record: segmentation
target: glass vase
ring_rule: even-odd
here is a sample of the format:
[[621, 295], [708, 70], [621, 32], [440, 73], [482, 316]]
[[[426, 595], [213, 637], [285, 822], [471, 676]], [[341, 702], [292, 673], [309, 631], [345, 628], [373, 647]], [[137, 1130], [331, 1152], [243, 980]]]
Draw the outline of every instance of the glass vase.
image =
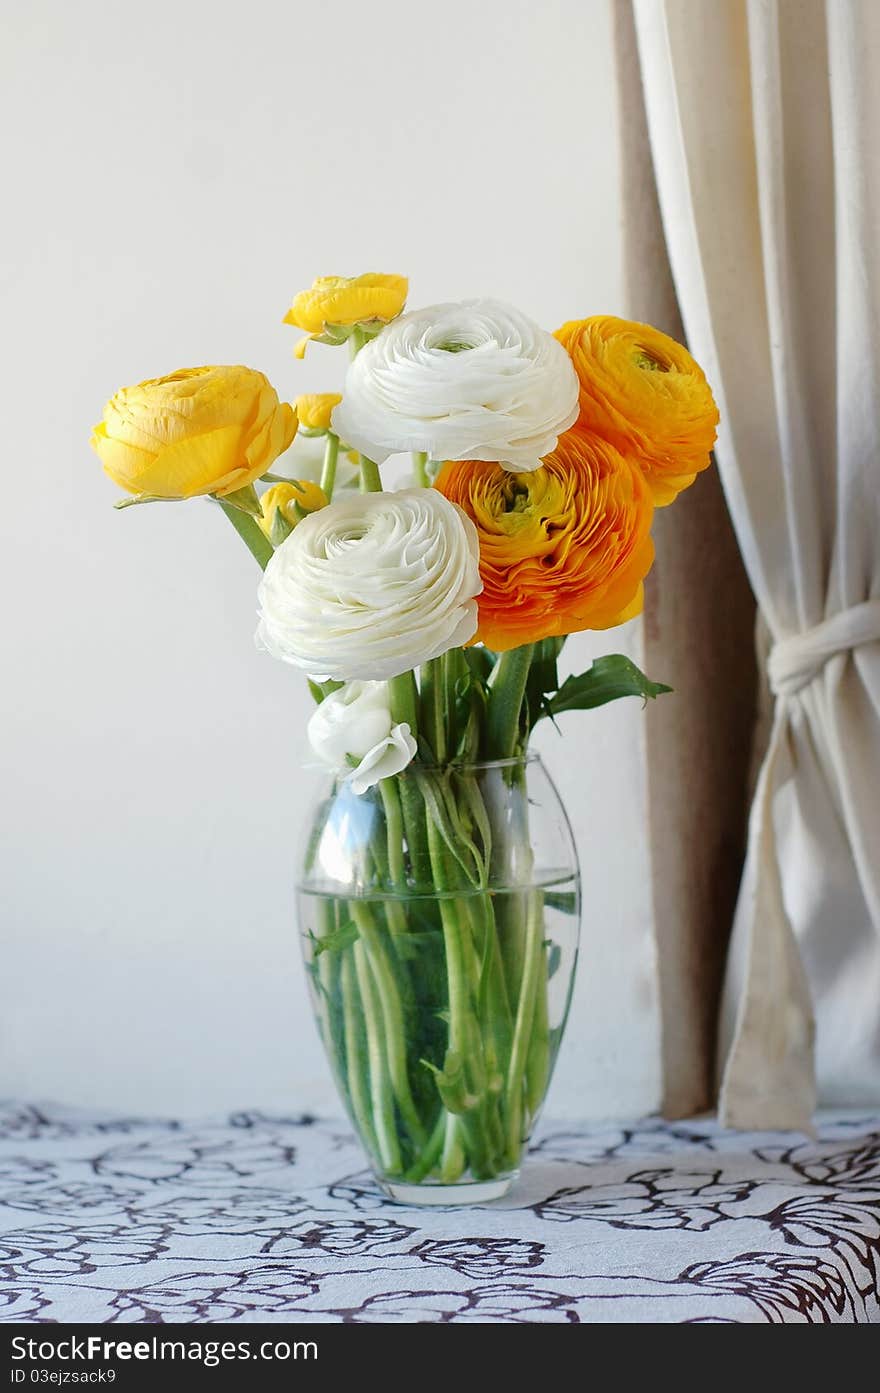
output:
[[432, 769], [418, 764], [356, 796], [346, 780], [337, 781], [315, 809], [298, 879], [298, 915], [316, 1020], [342, 1097], [383, 1192], [404, 1203], [457, 1204], [500, 1198], [510, 1187], [548, 1087], [567, 1016], [574, 978], [580, 918], [580, 877], [571, 828], [561, 800], [538, 756]]

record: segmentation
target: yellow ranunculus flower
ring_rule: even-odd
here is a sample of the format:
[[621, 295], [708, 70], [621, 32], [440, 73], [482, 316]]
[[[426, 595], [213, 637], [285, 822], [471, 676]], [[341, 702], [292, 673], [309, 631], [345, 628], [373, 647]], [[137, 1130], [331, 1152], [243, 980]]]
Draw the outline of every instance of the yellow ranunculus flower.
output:
[[[295, 355], [301, 358], [310, 339], [322, 337], [335, 327], [345, 328], [372, 321], [387, 322], [397, 317], [403, 310], [408, 292], [408, 279], [402, 276], [369, 273], [356, 277], [322, 277], [317, 279], [310, 289], [297, 294], [283, 321], [301, 329], [309, 336], [297, 344]], [[334, 342], [331, 332], [326, 341]]]
[[328, 500], [324, 492], [318, 484], [304, 480], [292, 480], [273, 485], [260, 498], [262, 513], [259, 523], [266, 536], [271, 538], [276, 513], [280, 512], [285, 521], [292, 529], [301, 519], [301, 514], [297, 512], [297, 507], [304, 513], [310, 513], [327, 506]]
[[274, 460], [289, 447], [297, 431], [297, 417], [291, 405], [281, 402], [264, 374], [242, 366], [207, 366], [183, 370], [119, 390], [105, 407], [102, 421], [94, 429], [91, 442], [110, 478], [128, 493], [166, 499], [179, 499], [208, 494], [222, 497], [251, 484], [269, 469]]
[[342, 395], [331, 393], [323, 394], [305, 394], [298, 397], [295, 402], [299, 424], [309, 430], [329, 430], [333, 408], [342, 401]]

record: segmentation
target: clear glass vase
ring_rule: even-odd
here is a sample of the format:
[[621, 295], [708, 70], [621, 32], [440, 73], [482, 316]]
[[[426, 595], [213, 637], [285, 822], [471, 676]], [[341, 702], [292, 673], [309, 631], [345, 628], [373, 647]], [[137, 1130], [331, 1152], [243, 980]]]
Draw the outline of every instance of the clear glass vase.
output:
[[580, 878], [571, 828], [559, 795], [537, 756], [463, 766], [428, 767], [416, 764], [359, 796], [339, 780], [315, 810], [298, 880], [298, 908], [303, 948], [318, 1025], [342, 1097], [383, 1191], [402, 1203], [457, 1204], [499, 1198], [511, 1185], [547, 1089], [567, 1016], [575, 971], [580, 915]]

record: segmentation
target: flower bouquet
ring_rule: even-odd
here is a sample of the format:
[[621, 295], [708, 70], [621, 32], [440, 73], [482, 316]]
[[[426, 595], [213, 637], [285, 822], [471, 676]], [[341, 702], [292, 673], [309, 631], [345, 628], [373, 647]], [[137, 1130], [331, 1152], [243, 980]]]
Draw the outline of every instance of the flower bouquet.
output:
[[[304, 673], [316, 705], [307, 730], [312, 750], [329, 772], [329, 787], [313, 812], [298, 871], [299, 922], [318, 1024], [341, 1094], [381, 1185], [395, 1198], [431, 1203], [502, 1195], [514, 1176], [550, 1078], [571, 997], [580, 907], [577, 857], [565, 811], [528, 742], [536, 723], [628, 695], [648, 699], [666, 691], [619, 654], [597, 659], [586, 672], [560, 681], [556, 665], [567, 634], [619, 625], [641, 612], [654, 508], [669, 504], [709, 463], [718, 415], [703, 373], [684, 348], [651, 327], [602, 316], [568, 323], [552, 335], [510, 306], [484, 299], [405, 312], [407, 281], [393, 275], [322, 279], [295, 298], [285, 320], [305, 331], [295, 355], [314, 342], [349, 349], [342, 392], [303, 396], [285, 405], [262, 374], [240, 366], [191, 368], [117, 392], [92, 437], [107, 474], [130, 495], [116, 506], [207, 496], [220, 507], [260, 564], [258, 646]], [[387, 491], [380, 475], [389, 457], [409, 458], [406, 486]], [[286, 472], [277, 464], [299, 434]]]

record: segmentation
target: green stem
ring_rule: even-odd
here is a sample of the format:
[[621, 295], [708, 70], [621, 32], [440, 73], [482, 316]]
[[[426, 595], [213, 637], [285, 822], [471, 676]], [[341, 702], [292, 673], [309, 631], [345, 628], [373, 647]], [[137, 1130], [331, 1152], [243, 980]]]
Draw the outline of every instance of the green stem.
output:
[[409, 931], [406, 909], [402, 898], [407, 892], [406, 871], [403, 844], [403, 818], [395, 780], [391, 778], [380, 781], [378, 786], [384, 809], [384, 829], [378, 822], [374, 829], [366, 855], [374, 863], [379, 887], [390, 887], [394, 893], [376, 906], [376, 911], [387, 928], [390, 939], [390, 965], [395, 974], [399, 989], [402, 1016], [401, 1033], [405, 1023], [412, 1018], [413, 1005], [411, 983], [407, 966], [405, 941]]
[[372, 1104], [372, 1118], [376, 1130], [377, 1150], [383, 1166], [389, 1174], [398, 1174], [401, 1168], [401, 1159], [395, 1124], [393, 1095], [385, 1059], [379, 1027], [379, 1008], [364, 945], [360, 940], [352, 946], [356, 975], [362, 1003], [364, 1022], [366, 1030]]
[[523, 967], [513, 1040], [506, 1083], [508, 1129], [507, 1134], [508, 1162], [516, 1166], [524, 1139], [523, 1112], [524, 1076], [535, 1012], [535, 1004], [543, 953], [543, 919], [540, 893], [533, 892], [529, 895]]
[[417, 693], [413, 671], [409, 671], [390, 679], [388, 683], [392, 721], [396, 723], [407, 723], [411, 733], [416, 736], [418, 729], [418, 714]]
[[413, 451], [412, 457], [415, 480], [418, 486], [425, 487], [430, 487], [430, 480], [427, 473], [427, 466], [428, 456], [427, 452]]
[[523, 975], [527, 926], [528, 892], [533, 879], [534, 859], [528, 824], [528, 792], [525, 765], [515, 765], [509, 769], [491, 771], [484, 780], [483, 798], [491, 829], [492, 856], [490, 873], [493, 883], [506, 887], [513, 892], [498, 897], [494, 906], [498, 941], [509, 1000], [514, 1008], [518, 999]]
[[458, 1119], [454, 1114], [445, 1113], [445, 1131], [441, 1164], [441, 1181], [445, 1184], [451, 1184], [459, 1179], [465, 1168], [466, 1158], [459, 1134]]
[[387, 851], [384, 838], [376, 836], [371, 838], [369, 842], [363, 849], [363, 861], [364, 883], [366, 887], [379, 888], [383, 887], [388, 883], [389, 875], [389, 870], [387, 858]]
[[262, 569], [264, 571], [275, 550], [253, 516], [225, 502], [223, 498], [217, 498], [217, 502]]
[[[542, 1102], [546, 1089], [550, 1063], [550, 1042], [548, 1010], [547, 950], [542, 944], [536, 991], [534, 1016], [526, 1064], [525, 1104], [529, 1122], [533, 1120]], [[543, 898], [541, 891], [535, 893]]]
[[522, 707], [534, 646], [529, 644], [502, 653], [489, 679], [490, 690], [487, 721], [488, 752], [491, 759], [504, 759], [514, 756], [518, 742]]
[[432, 870], [426, 835], [426, 819], [424, 803], [415, 778], [405, 774], [398, 779], [402, 813], [409, 859], [411, 880], [415, 893], [429, 893], [433, 892]]
[[408, 1074], [403, 1010], [393, 971], [387, 955], [385, 945], [368, 906], [353, 899], [350, 903], [352, 916], [356, 925], [374, 977], [381, 1005], [384, 1041], [392, 1087], [402, 1116], [416, 1146], [423, 1146], [425, 1135], [411, 1092]]
[[[399, 791], [412, 880], [416, 888], [431, 888], [431, 866], [425, 835], [425, 816], [423, 803], [415, 778], [405, 772], [396, 783]], [[394, 723], [406, 723], [415, 738], [418, 731], [418, 696], [413, 672], [409, 671], [389, 680], [388, 685], [392, 719]]]
[[455, 752], [457, 744], [457, 732], [454, 728], [454, 711], [455, 713], [453, 667], [451, 661], [454, 654], [448, 650], [438, 659], [440, 676], [440, 716], [445, 734], [446, 756], [451, 758]]
[[339, 437], [329, 430], [326, 437], [323, 465], [320, 480], [320, 486], [328, 500], [332, 499], [335, 483], [339, 444]]
[[[377, 464], [362, 453], [358, 455], [360, 470], [360, 492], [382, 492], [382, 483], [379, 469]], [[355, 326], [351, 331], [348, 342], [350, 357], [352, 361], [368, 341], [368, 336], [360, 326]]]
[[439, 1157], [443, 1147], [447, 1126], [447, 1120], [450, 1115], [441, 1108], [437, 1121], [429, 1139], [416, 1162], [406, 1174], [405, 1179], [410, 1183], [419, 1183], [431, 1172]]
[[360, 492], [382, 492], [382, 483], [378, 465], [363, 454], [359, 454], [360, 468]]
[[[480, 1013], [490, 1024], [496, 1059], [500, 1067], [508, 1057], [513, 1027], [513, 1019], [508, 995], [492, 897], [488, 892], [474, 897], [469, 907], [475, 940], [480, 943], [482, 952]], [[481, 923], [474, 922], [479, 914]]]
[[429, 818], [427, 823], [428, 841], [436, 891], [442, 896], [439, 903], [446, 955], [449, 1002], [449, 1048], [460, 1053], [465, 1049], [468, 1035], [467, 1024], [468, 1004], [467, 985], [462, 956], [455, 901], [447, 898], [445, 893], [452, 889], [452, 873], [447, 852], [433, 820]]
[[[359, 1127], [363, 1128], [365, 1116], [368, 1125], [364, 1135], [365, 1147], [375, 1149], [375, 1140], [369, 1125], [369, 1114], [360, 1105], [357, 1090], [362, 1081], [358, 1074], [357, 1052], [349, 1050], [345, 1014], [345, 999], [342, 983], [342, 954], [327, 947], [326, 941], [339, 927], [339, 901], [320, 897], [316, 902], [318, 941], [311, 959], [310, 969], [317, 1002], [316, 1016], [332, 1070], [344, 1102], [357, 1121]], [[316, 951], [323, 946], [324, 951]]]
[[395, 779], [381, 779], [378, 785], [385, 815], [389, 877], [393, 888], [398, 892], [406, 889], [406, 876], [403, 849], [404, 830], [400, 798]]
[[[465, 940], [467, 921], [465, 907], [443, 894], [439, 901], [447, 973], [449, 1022], [448, 1031], [449, 1051], [461, 1057], [470, 1091], [474, 1096], [473, 1103], [463, 1112], [456, 1114], [457, 1131], [465, 1143], [472, 1172], [478, 1178], [492, 1173], [492, 1145], [486, 1134], [486, 1119], [484, 1115], [486, 1074], [478, 1025], [472, 1012]], [[436, 825], [429, 816], [427, 823], [428, 841], [436, 890], [441, 892], [456, 888], [455, 870]], [[444, 1180], [447, 1174], [444, 1158]]]
[[343, 1032], [346, 1066], [346, 1081], [354, 1118], [370, 1152], [384, 1163], [384, 1157], [380, 1151], [372, 1121], [367, 1081], [365, 1077], [362, 1032], [362, 1026], [359, 1018], [357, 991], [353, 954], [346, 952], [341, 967], [341, 991], [343, 1007]]
[[420, 677], [420, 707], [424, 732], [437, 764], [441, 765], [445, 763], [447, 756], [447, 731], [444, 716], [444, 701], [443, 696], [444, 674], [443, 659], [441, 657], [430, 660], [422, 666]]
[[[334, 981], [337, 965], [335, 954], [325, 950], [318, 954], [317, 959], [313, 961], [316, 968], [319, 990], [323, 998], [319, 1015], [320, 1026], [331, 1063], [336, 1063], [336, 1054], [332, 1030]], [[318, 898], [316, 905], [319, 940], [327, 940], [337, 927], [335, 907], [335, 901]]]

